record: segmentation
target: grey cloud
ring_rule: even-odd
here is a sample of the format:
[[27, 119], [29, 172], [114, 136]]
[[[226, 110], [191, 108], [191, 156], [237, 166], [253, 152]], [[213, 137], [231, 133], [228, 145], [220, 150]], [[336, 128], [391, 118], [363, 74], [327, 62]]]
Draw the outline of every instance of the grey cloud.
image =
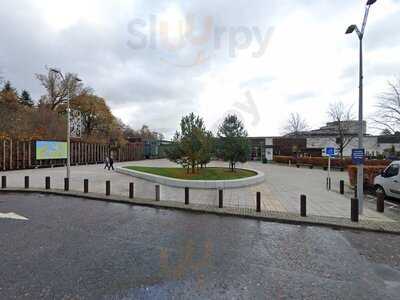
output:
[[399, 11], [391, 14], [380, 20], [367, 28], [366, 37], [366, 47], [370, 50], [378, 50], [384, 48], [389, 48], [399, 46], [400, 42], [400, 24]]
[[318, 96], [315, 92], [311, 91], [307, 91], [303, 92], [294, 94], [290, 94], [288, 97], [290, 103], [291, 101], [291, 103], [303, 100], [307, 100], [311, 98], [314, 98]]
[[[225, 65], [231, 63], [235, 58], [229, 57], [229, 36], [224, 34], [219, 49], [209, 43], [198, 46], [191, 45], [178, 51], [172, 51], [159, 47], [135, 50], [127, 44], [133, 39], [128, 27], [132, 20], [140, 18], [147, 22], [152, 14], [160, 13], [168, 6], [175, 3], [182, 8], [184, 14], [191, 13], [198, 17], [200, 21], [207, 16], [211, 16], [216, 27], [224, 27], [257, 26], [262, 34], [266, 33], [271, 26], [278, 28], [282, 17], [299, 9], [310, 10], [317, 19], [335, 18], [338, 12], [343, 11], [354, 5], [345, 0], [298, 1], [286, 0], [254, 1], [243, 0], [231, 1], [220, 0], [190, 1], [99, 1], [95, 7], [103, 11], [101, 27], [84, 20], [62, 31], [53, 31], [40, 17], [40, 5], [32, 6], [33, 0], [2, 0], [2, 7], [0, 11], [0, 26], [2, 30], [0, 46], [0, 66], [1, 74], [19, 89], [28, 89], [36, 99], [44, 92], [33, 74], [45, 72], [44, 65], [55, 66], [67, 72], [75, 72], [101, 96], [105, 97], [112, 108], [121, 109], [129, 109], [131, 105], [139, 109], [125, 121], [138, 128], [145, 122], [152, 127], [162, 129], [171, 135], [178, 124], [181, 116], [191, 111], [196, 111], [201, 101], [198, 96], [205, 87], [200, 79], [210, 72], [224, 70]], [[367, 47], [399, 46], [399, 35], [395, 30], [400, 27], [399, 19], [391, 16], [388, 20], [368, 30], [369, 40]], [[275, 78], [269, 72], [243, 81], [240, 88], [247, 89], [273, 86]], [[372, 66], [374, 74], [389, 74], [399, 67], [388, 63]], [[289, 98], [298, 101], [317, 96], [310, 92], [295, 94], [289, 92]], [[348, 79], [357, 74], [357, 66], [353, 65], [345, 69], [341, 79]], [[191, 65], [198, 55], [202, 50], [206, 56], [204, 63]], [[385, 30], [385, 35], [378, 33]]]
[[265, 88], [273, 82], [276, 78], [272, 76], [263, 76], [261, 77], [257, 77], [241, 83], [241, 88], [246, 89], [256, 88], [263, 87]]

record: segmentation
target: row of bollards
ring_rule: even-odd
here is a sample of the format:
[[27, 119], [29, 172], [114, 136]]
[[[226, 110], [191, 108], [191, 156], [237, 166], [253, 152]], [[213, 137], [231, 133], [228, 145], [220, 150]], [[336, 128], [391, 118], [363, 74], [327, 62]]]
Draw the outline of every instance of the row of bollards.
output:
[[[345, 184], [344, 180], [340, 180], [339, 184], [340, 194], [344, 196]], [[329, 192], [332, 188], [332, 183], [331, 178], [327, 177], [326, 180], [326, 188]]]
[[[224, 199], [223, 194], [223, 189], [219, 189], [218, 192], [218, 207], [220, 208], [224, 208], [224, 202], [223, 204]], [[257, 212], [261, 212], [261, 194], [262, 193], [258, 192], [256, 194], [256, 210]], [[185, 194], [184, 197], [185, 201], [185, 205], [189, 205], [190, 204], [189, 195], [189, 188], [187, 187], [186, 186], [184, 190]]]
[[[355, 222], [359, 222], [359, 205], [357, 195], [357, 187], [355, 187], [355, 197], [351, 199], [351, 221]], [[307, 216], [307, 199], [306, 195], [300, 195], [300, 214], [303, 218]], [[384, 207], [385, 193], [377, 193], [377, 212], [384, 213]], [[224, 199], [223, 190], [219, 188], [218, 193], [218, 207], [223, 209], [224, 205]], [[256, 211], [261, 213], [261, 193], [257, 191], [256, 196]], [[190, 192], [188, 187], [184, 187], [184, 193], [185, 205], [189, 205], [190, 201]], [[129, 198], [132, 199], [134, 198], [134, 183], [130, 181], [129, 186]], [[160, 202], [160, 185], [155, 185], [155, 200]], [[50, 191], [51, 187], [51, 179], [48, 175], [45, 179], [45, 189]], [[111, 183], [108, 179], [106, 182], [106, 196], [111, 196]], [[6, 190], [7, 186], [7, 177], [2, 175], [1, 180], [1, 188]], [[29, 176], [24, 176], [24, 185], [25, 189], [30, 189], [30, 180]], [[89, 192], [89, 180], [84, 178], [84, 185], [83, 189], [85, 194]], [[64, 178], [64, 191], [69, 191], [70, 187], [70, 183], [68, 178]], [[340, 182], [340, 194], [344, 195], [344, 189], [345, 185], [343, 179]]]
[[[300, 206], [301, 216], [306, 216], [306, 196], [302, 194]], [[219, 188], [218, 193], [218, 207], [223, 209], [224, 203], [223, 190]], [[256, 211], [261, 213], [261, 193], [257, 191], [256, 196]], [[155, 185], [155, 200], [160, 202], [160, 185]], [[129, 198], [134, 198], [134, 184], [132, 181], [129, 185]], [[189, 197], [189, 188], [185, 186], [185, 205], [189, 205], [190, 202]], [[106, 196], [111, 196], [111, 182], [106, 180]], [[51, 189], [51, 179], [47, 176], [45, 179], [45, 189], [47, 190]], [[69, 191], [70, 187], [70, 183], [68, 178], [64, 178], [64, 191]], [[84, 193], [89, 193], [89, 180], [84, 178]], [[2, 188], [6, 188], [7, 184], [6, 176], [2, 176]], [[25, 176], [25, 188], [28, 189], [29, 187], [29, 176]]]
[[[45, 178], [45, 189], [50, 191], [51, 187], [51, 177], [47, 176]], [[129, 188], [129, 198], [134, 198], [134, 183], [130, 181]], [[1, 188], [6, 190], [7, 186], [7, 177], [2, 175], [1, 180]], [[29, 190], [30, 186], [30, 177], [25, 175], [24, 180], [24, 188]], [[111, 194], [111, 183], [110, 181], [106, 181], [106, 196], [110, 196]], [[70, 189], [70, 183], [68, 178], [64, 178], [64, 191], [69, 191]], [[89, 181], [88, 179], [84, 179], [84, 193], [89, 193]], [[156, 198], [159, 199], [159, 187], [158, 185], [158, 190]]]

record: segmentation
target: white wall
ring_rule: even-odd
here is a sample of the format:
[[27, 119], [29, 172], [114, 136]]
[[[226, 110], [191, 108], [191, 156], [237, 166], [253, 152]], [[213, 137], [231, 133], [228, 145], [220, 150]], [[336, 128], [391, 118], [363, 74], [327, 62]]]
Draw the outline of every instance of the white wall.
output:
[[[364, 137], [364, 146], [367, 154], [383, 154], [384, 150], [389, 149], [394, 145], [396, 150], [396, 151], [400, 151], [400, 144], [382, 144], [378, 144], [378, 138], [373, 136], [371, 137]], [[311, 138], [307, 138], [307, 148], [324, 148], [331, 147], [338, 148], [339, 146], [335, 143], [335, 138], [323, 137], [313, 137]], [[354, 138], [346, 147], [344, 150], [344, 156], [351, 156], [352, 149], [358, 148], [358, 138]]]

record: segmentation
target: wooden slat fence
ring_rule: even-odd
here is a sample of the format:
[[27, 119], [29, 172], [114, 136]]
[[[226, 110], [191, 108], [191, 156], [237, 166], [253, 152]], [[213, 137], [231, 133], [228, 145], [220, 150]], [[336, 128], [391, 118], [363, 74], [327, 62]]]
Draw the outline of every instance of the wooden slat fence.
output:
[[[71, 165], [90, 164], [103, 163], [106, 156], [111, 153], [115, 161], [133, 161], [143, 159], [144, 145], [142, 142], [133, 143], [129, 143], [116, 149], [111, 150], [110, 145], [104, 144], [100, 144], [72, 141], [71, 144]], [[36, 141], [21, 141], [9, 139], [0, 139], [0, 171], [4, 171], [42, 167], [48, 167], [61, 166], [66, 164], [66, 159], [56, 160], [36, 160]]]

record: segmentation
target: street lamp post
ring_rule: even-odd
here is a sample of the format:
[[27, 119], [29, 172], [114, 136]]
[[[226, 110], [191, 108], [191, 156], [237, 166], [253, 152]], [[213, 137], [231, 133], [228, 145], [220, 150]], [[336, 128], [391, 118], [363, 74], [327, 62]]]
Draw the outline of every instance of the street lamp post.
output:
[[[367, 0], [366, 8], [361, 30], [355, 25], [350, 25], [346, 31], [346, 34], [350, 34], [356, 32], [360, 42], [359, 65], [359, 126], [359, 130], [358, 145], [359, 149], [363, 149], [364, 145], [363, 141], [364, 137], [363, 107], [363, 39], [369, 13], [370, 7], [378, 0]], [[363, 188], [364, 180], [364, 165], [360, 163], [357, 167], [357, 195], [359, 203], [359, 211], [361, 215], [363, 213], [364, 195], [364, 186]]]
[[[71, 138], [70, 123], [71, 112], [70, 105], [71, 96], [69, 88], [67, 86], [67, 174], [66, 178], [70, 179], [70, 168], [71, 164], [70, 155], [70, 142]], [[59, 75], [62, 79], [65, 82], [65, 78], [61, 71], [57, 69], [50, 69], [50, 71], [55, 73]], [[83, 81], [81, 79], [77, 77], [73, 77], [72, 80], [74, 80], [77, 82]]]

